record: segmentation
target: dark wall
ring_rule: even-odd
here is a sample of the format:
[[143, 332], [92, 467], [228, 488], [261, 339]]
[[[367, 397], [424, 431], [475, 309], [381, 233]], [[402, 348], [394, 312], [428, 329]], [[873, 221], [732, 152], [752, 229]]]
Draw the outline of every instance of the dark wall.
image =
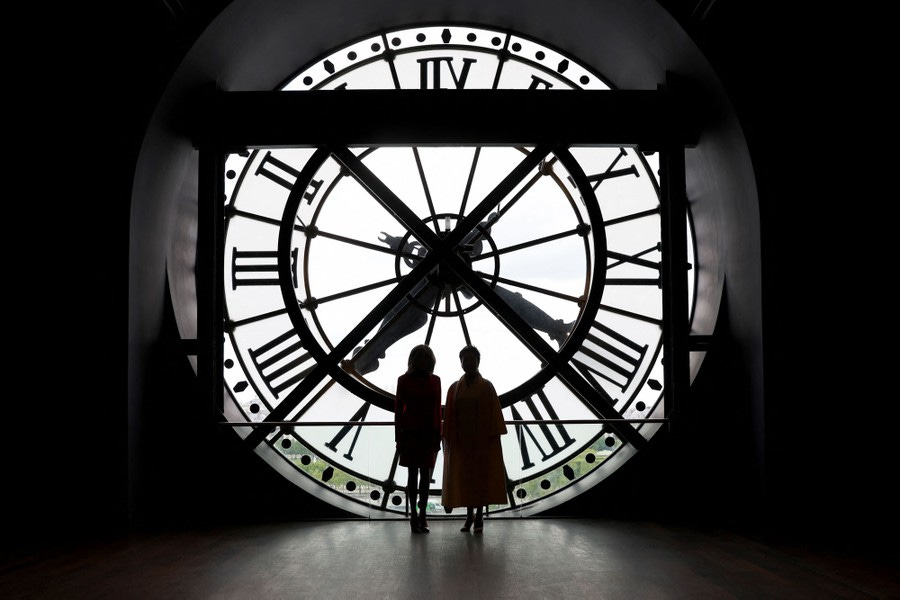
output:
[[[19, 550], [49, 542], [117, 535], [135, 527], [159, 529], [226, 521], [251, 513], [266, 520], [339, 516], [340, 512], [305, 496], [244, 451], [195, 399], [193, 373], [179, 346], [171, 315], [162, 315], [164, 336], [149, 352], [160, 368], [175, 374], [171, 381], [146, 383], [165, 403], [129, 416], [127, 402], [129, 202], [136, 158], [146, 121], [181, 56], [213, 12], [214, 2], [198, 2], [174, 19], [161, 2], [119, 3], [106, 14], [68, 14], [42, 33], [47, 64], [19, 64], [20, 110], [27, 142], [15, 169], [20, 182], [8, 191], [7, 257], [13, 268], [7, 283], [8, 339], [7, 398], [13, 408], [4, 442], [7, 505], [6, 550]], [[865, 178], [856, 177], [855, 140], [840, 136], [842, 117], [857, 105], [847, 90], [822, 91], [828, 70], [854, 40], [825, 38], [822, 15], [791, 14], [779, 3], [719, 0], [700, 28], [678, 2], [671, 5], [719, 73], [742, 121], [757, 171], [762, 216], [766, 402], [762, 423], [752, 420], [743, 359], [729, 340], [729, 323], [720, 323], [717, 348], [674, 426], [601, 486], [555, 513], [694, 519], [745, 526], [761, 525], [809, 536], [880, 540], [897, 531], [894, 448], [886, 434], [886, 403], [896, 393], [879, 336], [895, 307], [885, 289], [886, 268], [878, 266], [873, 214], [846, 208], [879, 197]], [[132, 458], [146, 475], [137, 484], [129, 478], [128, 419], [139, 419], [142, 452]], [[870, 325], [872, 315], [883, 315], [884, 321]]]
[[[763, 273], [763, 304], [765, 357], [764, 474], [765, 522], [771, 527], [826, 541], [890, 543], [900, 530], [895, 508], [900, 502], [890, 471], [898, 456], [892, 433], [890, 387], [883, 376], [892, 371], [891, 336], [885, 329], [897, 304], [879, 290], [879, 281], [888, 268], [893, 226], [864, 208], [882, 197], [879, 171], [884, 165], [871, 143], [880, 137], [884, 116], [869, 78], [878, 70], [879, 59], [865, 60], [858, 50], [880, 45], [876, 13], [862, 18], [776, 2], [717, 2], [696, 38], [728, 89], [752, 152], [760, 197]], [[740, 379], [716, 381], [717, 395], [739, 383]], [[707, 475], [716, 477], [727, 472], [724, 464]], [[865, 168], [853, 157], [864, 154]]]

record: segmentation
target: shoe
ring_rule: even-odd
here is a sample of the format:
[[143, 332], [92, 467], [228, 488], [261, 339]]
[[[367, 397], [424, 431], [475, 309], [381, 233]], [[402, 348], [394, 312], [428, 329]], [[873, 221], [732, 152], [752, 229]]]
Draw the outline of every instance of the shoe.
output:
[[468, 533], [473, 525], [474, 517], [473, 512], [468, 512], [466, 520], [463, 526], [459, 531]]
[[420, 532], [425, 533], [429, 533], [430, 531], [427, 525], [426, 516], [424, 512], [419, 516], [419, 526]]
[[483, 514], [480, 509], [475, 515], [474, 526], [474, 533], [481, 533], [483, 530]]
[[419, 522], [418, 518], [414, 515], [410, 517], [410, 525], [412, 533], [421, 533], [422, 531]]

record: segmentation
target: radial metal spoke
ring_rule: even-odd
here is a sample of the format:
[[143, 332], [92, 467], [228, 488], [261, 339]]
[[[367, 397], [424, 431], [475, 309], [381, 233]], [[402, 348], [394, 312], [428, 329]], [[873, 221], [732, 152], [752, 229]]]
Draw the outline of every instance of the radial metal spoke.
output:
[[521, 289], [525, 289], [550, 296], [576, 303], [580, 302], [580, 297], [573, 296], [524, 283], [511, 279], [493, 275], [479, 271], [474, 271], [475, 274], [479, 275], [484, 279], [513, 286]]
[[480, 254], [472, 259], [474, 261], [491, 258], [520, 250], [529, 248], [575, 235], [579, 235], [583, 234], [583, 227], [577, 227], [571, 230], [546, 236], [518, 244], [497, 249], [496, 251], [491, 251]]
[[328, 302], [344, 298], [383, 287], [400, 281], [401, 277], [396, 277], [389, 279], [362, 286], [320, 298], [312, 298], [306, 301], [300, 301], [301, 308], [306, 308], [311, 310], [320, 305]]
[[309, 232], [318, 237], [322, 237], [347, 244], [364, 248], [382, 253], [394, 255], [398, 254], [402, 257], [417, 260], [419, 256], [405, 250], [396, 250], [388, 246], [379, 245], [322, 230], [317, 228], [313, 230], [310, 226], [295, 226], [295, 230], [306, 233]]

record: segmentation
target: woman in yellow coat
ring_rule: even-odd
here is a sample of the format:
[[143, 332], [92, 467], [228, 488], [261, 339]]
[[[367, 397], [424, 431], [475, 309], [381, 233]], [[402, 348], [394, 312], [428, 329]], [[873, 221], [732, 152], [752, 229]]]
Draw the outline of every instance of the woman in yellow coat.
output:
[[489, 504], [503, 504], [507, 502], [506, 478], [500, 436], [507, 433], [498, 396], [492, 383], [482, 377], [479, 371], [480, 353], [473, 345], [461, 349], [459, 356], [464, 375], [450, 386], [447, 395], [442, 435], [444, 443], [444, 465], [442, 503], [445, 509], [467, 507], [467, 518], [461, 531], [468, 532], [474, 524], [475, 533], [483, 531], [483, 507]]

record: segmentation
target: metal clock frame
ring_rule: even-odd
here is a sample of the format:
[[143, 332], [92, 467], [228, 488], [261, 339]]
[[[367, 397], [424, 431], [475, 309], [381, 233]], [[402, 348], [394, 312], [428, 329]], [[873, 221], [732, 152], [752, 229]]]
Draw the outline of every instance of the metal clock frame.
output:
[[[347, 161], [355, 160], [349, 146], [446, 145], [529, 146], [542, 155], [580, 145], [626, 147], [660, 153], [661, 261], [664, 366], [663, 422], [670, 422], [676, 405], [689, 389], [688, 356], [690, 350], [685, 227], [684, 148], [693, 144], [697, 136], [689, 122], [680, 81], [671, 75], [665, 84], [652, 91], [520, 90], [357, 90], [245, 92], [225, 92], [212, 88], [201, 95], [197, 122], [201, 124], [195, 142], [200, 158], [200, 192], [197, 270], [198, 296], [198, 376], [217, 422], [224, 413], [223, 359], [224, 299], [222, 280], [224, 253], [224, 225], [221, 203], [225, 156], [230, 153], [257, 147], [310, 147]], [[551, 361], [552, 371], [579, 390], [588, 399], [597, 393], [517, 315], [502, 312], [496, 315], [521, 334], [533, 351]], [[660, 419], [628, 420], [606, 410], [604, 401], [592, 403], [602, 417], [593, 422], [604, 423], [638, 449], [647, 442], [630, 424]], [[284, 425], [290, 406], [280, 404], [263, 422], [248, 424], [254, 428], [244, 441], [251, 448], [258, 446], [273, 429]], [[314, 350], [317, 367], [298, 385], [310, 387], [329, 374], [344, 380], [339, 364], [329, 364], [319, 348]], [[489, 286], [473, 275], [467, 282], [479, 296], [493, 294]], [[307, 120], [301, 117], [325, 112], [342, 116], [338, 121]], [[351, 349], [356, 340], [346, 339], [333, 354]], [[551, 121], [529, 118], [536, 114], [564, 115]], [[279, 254], [291, 243], [287, 235], [279, 236]], [[450, 114], [466, 115], [462, 120], [449, 122], [440, 116]], [[381, 318], [370, 315], [372, 322], [356, 329], [369, 331]], [[286, 307], [295, 304], [283, 288]], [[616, 115], [614, 120], [597, 119], [597, 115]], [[458, 258], [448, 251], [446, 261]]]

